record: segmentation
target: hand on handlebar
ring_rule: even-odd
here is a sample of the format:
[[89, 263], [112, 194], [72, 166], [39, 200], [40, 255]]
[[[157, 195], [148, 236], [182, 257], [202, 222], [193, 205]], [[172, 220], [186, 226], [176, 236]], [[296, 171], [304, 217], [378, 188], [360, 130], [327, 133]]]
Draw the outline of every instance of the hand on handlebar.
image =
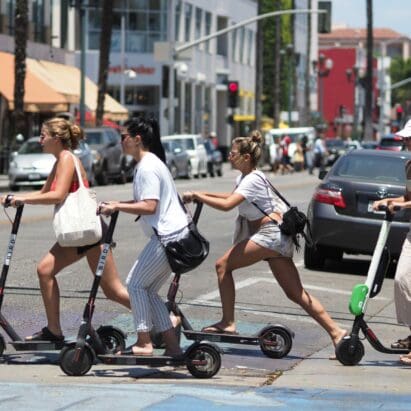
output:
[[194, 201], [193, 194], [193, 192], [184, 192], [182, 196], [183, 202], [185, 203], [189, 203], [193, 201]]
[[21, 206], [24, 204], [23, 201], [12, 194], [7, 194], [1, 198], [1, 203], [5, 208], [10, 207], [14, 207], [16, 208]]
[[403, 204], [402, 202], [392, 201], [388, 203], [388, 208], [391, 213], [393, 213], [402, 209], [403, 208]]
[[100, 202], [98, 205], [96, 213], [99, 215], [101, 214], [105, 216], [109, 216], [115, 212], [116, 210], [116, 206], [115, 208], [116, 202], [112, 201], [110, 202]]

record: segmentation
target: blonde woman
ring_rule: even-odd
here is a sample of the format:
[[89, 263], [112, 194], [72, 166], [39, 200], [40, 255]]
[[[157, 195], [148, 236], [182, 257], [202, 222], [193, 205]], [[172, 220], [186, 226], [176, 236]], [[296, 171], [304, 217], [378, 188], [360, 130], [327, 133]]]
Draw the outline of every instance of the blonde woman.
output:
[[[64, 201], [69, 192], [74, 192], [80, 187], [75, 168], [75, 158], [71, 151], [77, 147], [79, 142], [83, 137], [83, 131], [79, 126], [71, 124], [67, 120], [60, 118], [52, 118], [44, 123], [41, 130], [40, 141], [44, 152], [54, 155], [56, 159], [54, 166], [44, 185], [40, 191], [13, 196], [11, 205], [16, 206], [16, 204], [43, 205], [58, 204]], [[56, 276], [65, 268], [86, 256], [91, 270], [95, 272], [102, 246], [98, 243], [81, 247], [62, 247], [56, 242], [37, 265], [37, 273], [47, 318], [47, 326], [38, 332], [26, 338], [26, 340], [44, 340], [56, 342], [64, 340], [60, 320], [59, 288]], [[101, 286], [106, 297], [125, 306], [130, 309], [129, 297], [126, 289], [121, 283], [111, 251], [107, 258], [104, 272], [101, 281]], [[80, 168], [84, 185], [88, 187], [88, 183], [86, 173], [80, 162], [76, 159]], [[4, 205], [5, 196], [1, 200]]]
[[[234, 244], [216, 261], [216, 270], [222, 306], [222, 316], [221, 320], [203, 329], [203, 332], [236, 334], [236, 328], [234, 312], [235, 304], [235, 289], [233, 277], [234, 270], [250, 266], [261, 261], [267, 261], [275, 278], [289, 299], [298, 304], [327, 331], [334, 345], [338, 343], [342, 337], [346, 335], [346, 331], [338, 326], [331, 318], [319, 301], [305, 290], [302, 284], [297, 270], [292, 258], [293, 254], [293, 245], [292, 238], [282, 233], [277, 225], [271, 219], [281, 223], [286, 207], [282, 202], [269, 188], [264, 174], [256, 168], [262, 151], [261, 147], [262, 139], [260, 133], [252, 133], [251, 137], [240, 137], [233, 140], [229, 158], [233, 168], [239, 170], [241, 174], [237, 178], [235, 190], [231, 193], [220, 193], [190, 192], [184, 194], [184, 201], [198, 200], [218, 210], [225, 211], [238, 207], [239, 215], [237, 220]], [[271, 218], [262, 213], [260, 209], [266, 212]]]

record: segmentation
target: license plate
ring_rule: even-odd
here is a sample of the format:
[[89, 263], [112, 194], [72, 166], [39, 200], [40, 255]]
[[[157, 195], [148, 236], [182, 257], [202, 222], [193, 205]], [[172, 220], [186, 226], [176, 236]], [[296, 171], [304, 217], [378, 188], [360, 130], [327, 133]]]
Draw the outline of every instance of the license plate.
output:
[[31, 180], [40, 180], [41, 176], [39, 173], [31, 173], [28, 175], [28, 179]]
[[377, 211], [373, 209], [373, 205], [374, 201], [370, 201], [368, 204], [368, 212], [370, 213], [381, 214], [385, 214], [385, 211]]

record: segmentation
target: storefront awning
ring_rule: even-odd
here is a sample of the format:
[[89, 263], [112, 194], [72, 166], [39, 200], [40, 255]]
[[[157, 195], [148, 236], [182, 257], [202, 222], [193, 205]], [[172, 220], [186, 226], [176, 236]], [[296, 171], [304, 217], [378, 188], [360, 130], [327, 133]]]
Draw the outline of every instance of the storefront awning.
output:
[[[27, 59], [27, 64], [30, 70], [49, 84], [54, 90], [63, 95], [69, 102], [78, 104], [80, 100], [80, 70], [75, 67], [42, 60]], [[109, 95], [105, 94], [104, 117], [114, 121], [126, 120], [128, 117], [128, 110]], [[88, 78], [86, 76], [85, 83], [85, 102], [88, 111], [95, 113], [97, 106], [98, 86]]]
[[[57, 91], [41, 78], [37, 76], [27, 69], [26, 73], [25, 84], [24, 107], [24, 112], [59, 112], [68, 110], [68, 103], [65, 97]], [[0, 51], [0, 64], [1, 70], [0, 89], [0, 93], [8, 102], [8, 109], [14, 110], [14, 55]]]

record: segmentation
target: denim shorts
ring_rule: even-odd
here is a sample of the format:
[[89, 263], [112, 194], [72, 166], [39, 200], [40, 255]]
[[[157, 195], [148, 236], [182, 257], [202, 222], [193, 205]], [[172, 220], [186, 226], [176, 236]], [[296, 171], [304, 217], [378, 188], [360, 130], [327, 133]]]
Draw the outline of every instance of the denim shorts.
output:
[[294, 244], [291, 237], [283, 234], [282, 233], [277, 225], [271, 222], [266, 222], [268, 223], [262, 225], [256, 233], [250, 237], [250, 240], [262, 247], [278, 252], [282, 256], [291, 258], [293, 256]]

